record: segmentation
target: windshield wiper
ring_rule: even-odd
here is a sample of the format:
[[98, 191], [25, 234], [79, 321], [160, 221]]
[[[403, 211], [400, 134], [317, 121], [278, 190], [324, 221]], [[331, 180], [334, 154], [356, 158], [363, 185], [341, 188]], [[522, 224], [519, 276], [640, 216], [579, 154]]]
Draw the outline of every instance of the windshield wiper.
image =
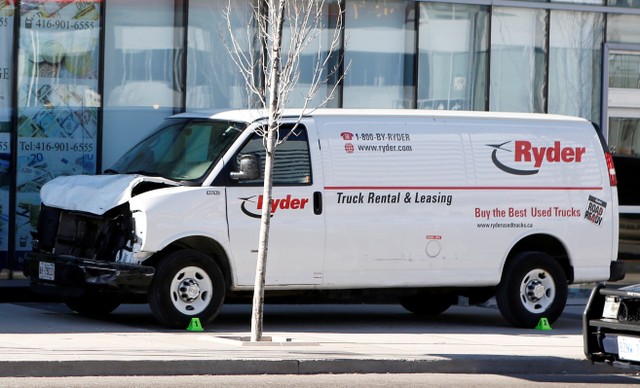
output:
[[119, 172], [115, 170], [110, 168], [110, 169], [105, 170], [103, 173], [104, 174], [119, 174]]
[[143, 170], [136, 170], [134, 171], [127, 171], [126, 174], [133, 174], [150, 176], [159, 177], [163, 177], [162, 175], [156, 172], [152, 172]]

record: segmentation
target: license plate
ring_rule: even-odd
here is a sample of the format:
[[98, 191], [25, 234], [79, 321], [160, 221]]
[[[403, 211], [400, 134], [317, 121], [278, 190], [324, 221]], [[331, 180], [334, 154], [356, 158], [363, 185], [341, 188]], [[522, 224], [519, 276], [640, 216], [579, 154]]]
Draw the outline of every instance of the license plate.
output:
[[617, 336], [618, 348], [618, 355], [620, 359], [632, 361], [640, 361], [640, 338], [627, 337], [623, 336]]
[[51, 281], [55, 280], [55, 264], [53, 263], [43, 262], [39, 262], [39, 279], [46, 280], [51, 280]]

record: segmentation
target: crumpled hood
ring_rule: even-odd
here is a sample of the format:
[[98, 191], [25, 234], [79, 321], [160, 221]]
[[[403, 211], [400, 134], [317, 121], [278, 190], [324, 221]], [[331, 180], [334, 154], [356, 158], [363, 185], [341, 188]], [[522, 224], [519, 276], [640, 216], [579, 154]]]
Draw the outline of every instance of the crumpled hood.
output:
[[139, 175], [76, 175], [58, 177], [50, 181], [43, 186], [40, 193], [42, 203], [48, 206], [71, 210], [87, 212], [98, 215], [102, 215], [107, 211], [130, 200], [132, 189], [141, 182], [152, 182], [176, 186], [180, 185], [173, 181], [159, 177], [151, 177]]

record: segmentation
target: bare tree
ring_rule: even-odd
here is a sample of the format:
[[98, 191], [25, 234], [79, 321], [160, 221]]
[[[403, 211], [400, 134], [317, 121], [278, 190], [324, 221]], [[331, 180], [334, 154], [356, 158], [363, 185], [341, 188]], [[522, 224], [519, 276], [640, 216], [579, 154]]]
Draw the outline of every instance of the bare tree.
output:
[[[334, 3], [337, 10], [335, 27], [326, 44], [322, 40], [324, 10], [326, 5], [324, 0], [257, 0], [253, 3], [251, 22], [244, 31], [244, 35], [237, 33], [231, 22], [232, 1], [229, 0], [225, 17], [229, 36], [226, 47], [245, 82], [250, 100], [249, 106], [263, 109], [268, 118], [267, 128], [261, 132], [266, 153], [264, 172], [263, 196], [265, 205], [262, 209], [251, 324], [251, 341], [258, 341], [262, 339], [264, 296], [269, 236], [272, 194], [272, 175], [276, 149], [294, 130], [297, 125], [286, 135], [280, 138], [279, 125], [284, 109], [288, 107], [290, 94], [298, 84], [302, 73], [300, 56], [312, 44], [318, 44], [314, 65], [309, 69], [304, 69], [311, 80], [303, 100], [299, 121], [305, 113], [325, 105], [333, 96], [340, 79], [339, 65], [332, 65], [333, 55], [340, 46], [343, 17], [339, 2]], [[326, 84], [330, 77], [338, 78], [327, 94], [318, 100], [318, 90], [322, 84]]]

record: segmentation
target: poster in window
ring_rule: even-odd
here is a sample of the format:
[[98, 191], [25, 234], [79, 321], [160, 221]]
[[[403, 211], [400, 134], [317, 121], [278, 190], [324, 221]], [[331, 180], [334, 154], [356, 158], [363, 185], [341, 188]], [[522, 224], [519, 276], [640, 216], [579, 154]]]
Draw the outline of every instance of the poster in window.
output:
[[9, 192], [10, 182], [10, 139], [11, 117], [12, 99], [11, 94], [13, 58], [12, 52], [13, 46], [13, 33], [15, 9], [14, 0], [0, 0], [0, 278], [4, 278], [5, 269], [9, 267], [7, 255], [8, 245]]
[[12, 55], [13, 39], [13, 23], [15, 8], [13, 4], [13, 0], [0, 0], [0, 132], [9, 132], [8, 124], [10, 120], [11, 98], [10, 94], [11, 88], [11, 70], [13, 59]]
[[100, 1], [82, 0], [75, 1], [23, 0], [20, 4], [20, 22], [18, 84], [18, 119], [16, 203], [16, 250], [27, 250], [31, 248], [31, 231], [36, 228], [40, 189], [45, 183], [58, 176], [96, 173], [96, 140], [98, 129], [98, 109], [101, 103], [98, 87], [100, 16]]

